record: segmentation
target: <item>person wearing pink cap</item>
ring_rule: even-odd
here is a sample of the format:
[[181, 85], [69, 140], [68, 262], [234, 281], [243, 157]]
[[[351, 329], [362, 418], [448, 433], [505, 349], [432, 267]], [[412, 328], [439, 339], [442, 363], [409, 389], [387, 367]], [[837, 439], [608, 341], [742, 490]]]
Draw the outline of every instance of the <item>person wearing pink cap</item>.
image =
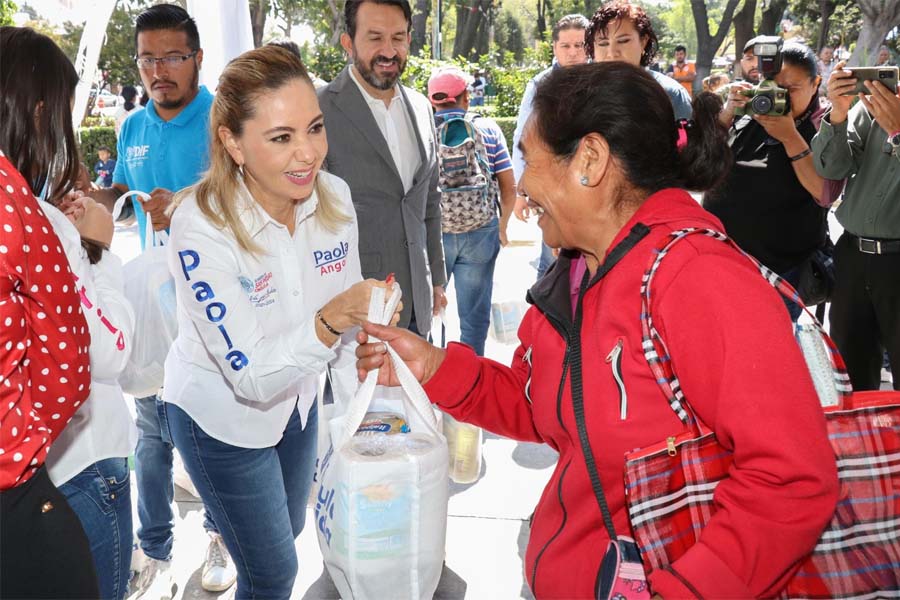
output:
[[[442, 67], [433, 71], [428, 83], [428, 97], [435, 109], [435, 121], [438, 137], [439, 186], [442, 192], [442, 225], [444, 254], [448, 283], [454, 275], [462, 342], [472, 347], [478, 355], [482, 355], [489, 325], [494, 267], [501, 245], [507, 245], [506, 228], [515, 203], [515, 183], [510, 156], [503, 132], [494, 121], [469, 111], [470, 100], [468, 88], [472, 78], [456, 67]], [[462, 178], [456, 170], [453, 177], [447, 177], [442, 167], [445, 160], [456, 161], [464, 156], [473, 168]], [[487, 194], [483, 195], [471, 188], [485, 185]], [[487, 167], [485, 173], [476, 163]]]

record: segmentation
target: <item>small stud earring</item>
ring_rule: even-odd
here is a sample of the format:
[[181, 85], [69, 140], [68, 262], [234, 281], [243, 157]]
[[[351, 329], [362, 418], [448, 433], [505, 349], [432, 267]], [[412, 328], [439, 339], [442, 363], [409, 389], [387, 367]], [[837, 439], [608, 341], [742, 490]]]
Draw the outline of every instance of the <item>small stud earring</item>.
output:
[[239, 164], [238, 166], [238, 170], [242, 179], [244, 176], [244, 171], [243, 164]]
[[580, 184], [583, 186], [588, 186], [589, 182], [588, 177], [584, 175], [582, 175], [580, 179]]

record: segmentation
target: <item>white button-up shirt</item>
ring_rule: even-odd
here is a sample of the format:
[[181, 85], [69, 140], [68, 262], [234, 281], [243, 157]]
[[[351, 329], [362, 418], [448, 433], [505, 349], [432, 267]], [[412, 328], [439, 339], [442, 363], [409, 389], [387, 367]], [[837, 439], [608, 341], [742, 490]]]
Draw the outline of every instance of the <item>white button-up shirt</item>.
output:
[[[371, 111], [376, 122], [387, 144], [404, 186], [404, 193], [412, 187], [414, 176], [421, 164], [421, 157], [415, 132], [397, 83], [394, 88], [394, 94], [388, 108], [382, 100], [371, 96], [360, 83], [355, 74], [355, 67], [350, 67], [349, 72], [351, 78], [357, 86]], [[423, 132], [423, 140], [428, 138]]]
[[81, 245], [80, 235], [74, 225], [54, 206], [41, 201], [41, 206], [57, 234], [66, 253], [74, 276], [91, 337], [90, 353], [91, 393], [50, 448], [47, 458], [48, 474], [55, 485], [62, 485], [93, 463], [110, 458], [124, 458], [131, 454], [137, 440], [137, 431], [117, 379], [124, 369], [130, 356], [135, 320], [133, 309], [125, 297], [121, 260], [106, 250], [99, 262], [92, 265]]
[[293, 410], [299, 410], [304, 428], [318, 389], [318, 377], [330, 362], [344, 378], [354, 377], [355, 363], [353, 333], [348, 331], [333, 347], [324, 346], [315, 333], [315, 311], [361, 279], [356, 218], [348, 186], [339, 178], [320, 171], [319, 182], [329, 188], [340, 210], [352, 220], [333, 233], [322, 226], [315, 213], [319, 198], [315, 192], [295, 209], [295, 230], [293, 236], [258, 205], [243, 186], [241, 195], [234, 200], [241, 211], [241, 222], [265, 254], [255, 255], [242, 250], [229, 230], [215, 227], [200, 210], [192, 193], [183, 200], [172, 219], [169, 252], [169, 267], [175, 281], [179, 333], [166, 360], [163, 400], [179, 406], [210, 435], [223, 442], [239, 447], [260, 448], [278, 444]]

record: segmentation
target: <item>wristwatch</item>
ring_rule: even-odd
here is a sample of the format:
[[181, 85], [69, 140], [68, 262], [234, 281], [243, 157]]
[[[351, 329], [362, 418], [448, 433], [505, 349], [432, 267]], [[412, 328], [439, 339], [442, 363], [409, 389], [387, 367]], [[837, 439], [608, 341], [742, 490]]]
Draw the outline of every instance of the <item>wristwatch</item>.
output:
[[900, 129], [889, 134], [886, 139], [884, 149], [885, 153], [889, 154], [893, 154], [900, 155]]

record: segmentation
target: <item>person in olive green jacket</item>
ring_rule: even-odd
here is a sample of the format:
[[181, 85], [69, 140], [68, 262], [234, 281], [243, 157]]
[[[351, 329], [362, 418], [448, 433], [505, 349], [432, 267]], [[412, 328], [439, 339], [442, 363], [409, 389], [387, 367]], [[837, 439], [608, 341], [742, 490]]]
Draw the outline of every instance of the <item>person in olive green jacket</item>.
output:
[[828, 96], [833, 108], [822, 121], [819, 132], [811, 142], [816, 168], [821, 176], [831, 179], [848, 178], [843, 201], [835, 213], [845, 231], [837, 243], [834, 256], [836, 282], [830, 315], [831, 334], [846, 362], [853, 387], [857, 390], [879, 389], [883, 354], [886, 349], [894, 376], [893, 387], [900, 391], [900, 97], [879, 82], [865, 82], [869, 94], [859, 94], [859, 102], [851, 108], [856, 80], [852, 73], [843, 69], [845, 62], [835, 65], [828, 84]]

